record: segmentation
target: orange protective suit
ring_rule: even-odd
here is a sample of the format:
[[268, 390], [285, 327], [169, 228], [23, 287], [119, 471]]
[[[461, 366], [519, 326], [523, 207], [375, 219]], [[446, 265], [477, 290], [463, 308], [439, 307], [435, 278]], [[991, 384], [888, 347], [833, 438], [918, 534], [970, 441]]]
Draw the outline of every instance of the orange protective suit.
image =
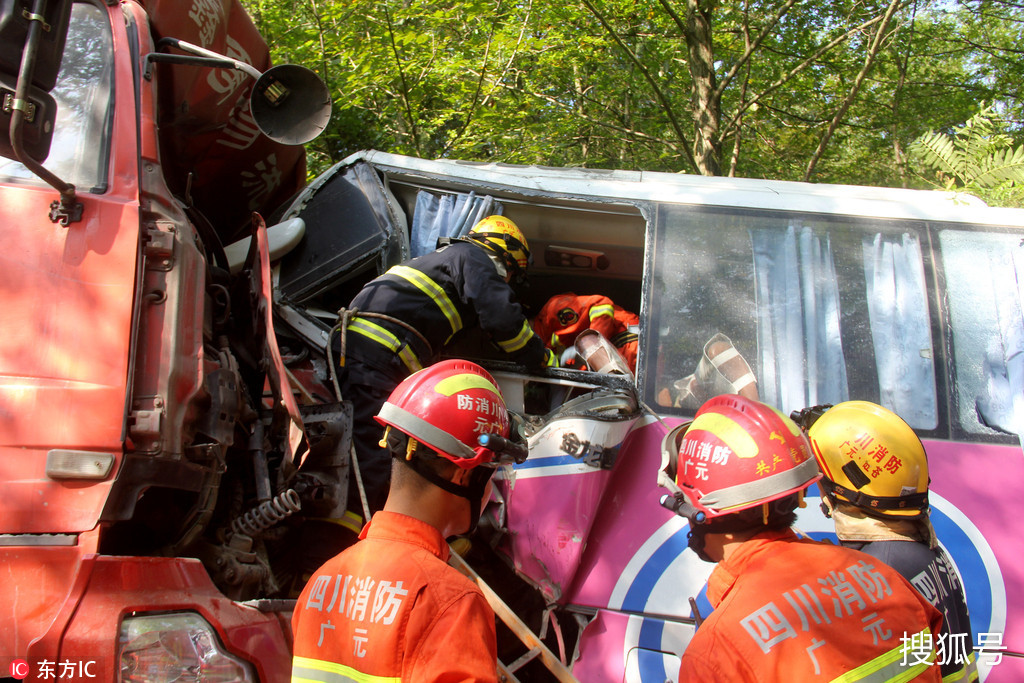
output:
[[325, 563], [307, 583], [297, 602], [292, 622], [294, 637], [292, 681], [374, 680], [380, 682], [433, 681], [497, 682], [497, 653], [494, 614], [477, 586], [447, 563], [450, 548], [435, 528], [415, 518], [380, 510], [362, 530], [360, 541]]
[[798, 537], [790, 530], [764, 532], [747, 541], [715, 568], [708, 581], [708, 597], [715, 609], [701, 625], [683, 654], [678, 681], [745, 681], [761, 683], [771, 681], [845, 681], [941, 681], [940, 668], [935, 662], [934, 639], [942, 624], [942, 615], [899, 574], [869, 554]]
[[532, 321], [535, 332], [556, 355], [571, 347], [579, 334], [588, 329], [593, 329], [612, 342], [635, 374], [637, 360], [639, 319], [637, 315], [620, 307], [607, 297], [600, 295], [579, 295], [569, 292], [551, 297]]

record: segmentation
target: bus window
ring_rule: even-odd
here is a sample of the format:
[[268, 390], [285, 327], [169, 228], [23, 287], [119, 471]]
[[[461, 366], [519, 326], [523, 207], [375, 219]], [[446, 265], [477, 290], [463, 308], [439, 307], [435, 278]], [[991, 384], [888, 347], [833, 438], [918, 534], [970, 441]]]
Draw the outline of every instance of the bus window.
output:
[[872, 342], [874, 347], [879, 384], [879, 403], [891, 409], [916, 428], [932, 430], [937, 427], [936, 387], [928, 300], [920, 241], [914, 232], [868, 233], [862, 235], [862, 249], [865, 286]]
[[715, 389], [701, 386], [707, 342], [720, 333], [728, 338], [756, 376], [758, 398], [786, 411], [856, 398], [880, 402], [904, 416], [915, 428], [936, 429], [938, 412], [927, 289], [919, 235], [915, 230], [840, 218], [730, 212], [661, 205], [658, 210], [651, 268], [647, 377], [647, 397], [660, 405], [692, 411]]
[[939, 231], [942, 264], [946, 279], [955, 372], [955, 411], [961, 428], [972, 434], [989, 435], [1001, 433], [1020, 435], [1024, 432], [1024, 325], [1021, 308], [1024, 297], [1024, 249], [1020, 235], [946, 229]]

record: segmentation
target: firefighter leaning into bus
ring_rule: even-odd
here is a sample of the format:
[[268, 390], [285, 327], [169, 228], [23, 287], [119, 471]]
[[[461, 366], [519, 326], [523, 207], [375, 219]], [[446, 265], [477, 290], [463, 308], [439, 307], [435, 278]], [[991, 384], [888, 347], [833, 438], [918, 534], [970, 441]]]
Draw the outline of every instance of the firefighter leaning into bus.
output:
[[620, 307], [607, 297], [600, 295], [577, 295], [570, 292], [552, 296], [532, 321], [534, 331], [556, 355], [562, 357], [567, 349], [572, 349], [576, 339], [583, 330], [593, 329], [610, 341], [635, 375], [638, 346], [639, 319], [637, 315]]
[[293, 617], [294, 649], [292, 680], [327, 681], [496, 681], [497, 652], [494, 614], [477, 585], [447, 564], [449, 553], [446, 537], [472, 532], [489, 492], [493, 468], [510, 457], [479, 445], [480, 433], [509, 437], [510, 425], [505, 403], [492, 377], [480, 366], [468, 361], [446, 360], [412, 374], [395, 389], [377, 415], [391, 458], [392, 476], [386, 504], [363, 529], [358, 542], [319, 567], [299, 596]]
[[847, 548], [797, 537], [792, 528], [804, 489], [822, 476], [805, 437], [794, 421], [760, 402], [735, 394], [713, 397], [698, 410], [695, 419], [668, 432], [663, 443], [664, 476], [658, 482], [674, 491], [667, 503], [690, 522], [689, 546], [705, 561], [718, 563], [708, 581], [708, 598], [715, 609], [698, 627], [682, 656], [679, 681], [873, 681], [940, 680], [931, 635], [939, 631], [942, 618], [937, 610], [897, 572], [872, 556]]
[[353, 444], [371, 513], [381, 508], [387, 493], [390, 457], [381, 446], [373, 418], [393, 388], [413, 372], [438, 360], [443, 347], [462, 331], [478, 327], [512, 360], [532, 368], [556, 364], [556, 359], [533, 332], [510, 285], [524, 282], [531, 257], [525, 237], [510, 219], [494, 215], [479, 221], [464, 238], [453, 239], [434, 251], [394, 267], [365, 285], [341, 314], [341, 322], [331, 340], [342, 399], [353, 402], [354, 412]]
[[822, 511], [835, 522], [836, 534], [843, 545], [860, 550], [893, 567], [908, 580], [943, 614], [943, 629], [935, 635], [943, 681], [976, 681], [979, 676], [972, 644], [972, 633], [963, 588], [950, 559], [939, 545], [930, 520], [928, 501], [929, 472], [925, 449], [913, 429], [895, 413], [872, 402], [850, 401], [831, 406], [816, 406], [793, 415], [806, 430], [814, 454], [824, 475], [819, 484], [822, 494]]

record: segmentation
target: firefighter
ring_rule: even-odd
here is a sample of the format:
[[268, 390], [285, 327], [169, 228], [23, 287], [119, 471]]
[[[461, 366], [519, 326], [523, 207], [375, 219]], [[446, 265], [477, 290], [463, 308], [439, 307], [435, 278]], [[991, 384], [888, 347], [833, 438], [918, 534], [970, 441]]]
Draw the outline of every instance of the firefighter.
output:
[[812, 450], [824, 475], [819, 485], [822, 492], [822, 511], [834, 520], [837, 536], [843, 545], [862, 551], [888, 564], [910, 581], [943, 615], [943, 628], [936, 636], [943, 681], [977, 681], [979, 676], [972, 644], [973, 638], [963, 587], [950, 559], [939, 545], [930, 518], [928, 499], [929, 475], [927, 457], [923, 445], [911, 427], [895, 413], [877, 404], [865, 401], [847, 401], [831, 407], [819, 406], [802, 412]]
[[678, 681], [873, 681], [940, 680], [932, 638], [941, 626], [941, 614], [901, 576], [879, 560], [854, 550], [798, 537], [792, 528], [804, 489], [822, 476], [805, 437], [793, 421], [763, 403], [737, 395], [720, 395], [709, 400], [698, 410], [694, 421], [671, 430], [663, 442], [663, 458], [674, 463], [674, 495], [667, 503], [690, 521], [689, 546], [705, 561], [717, 563], [708, 581], [708, 598], [715, 609], [697, 628], [682, 657]]
[[413, 374], [395, 388], [375, 419], [386, 426], [385, 439], [392, 458], [392, 476], [386, 504], [362, 530], [359, 541], [317, 569], [299, 596], [293, 617], [294, 649], [292, 681], [497, 681], [497, 652], [494, 614], [477, 585], [447, 564], [450, 550], [445, 538], [471, 531], [490, 492], [491, 473], [507, 456], [479, 445], [479, 434], [509, 437], [510, 423], [504, 400], [492, 377], [480, 365], [464, 360], [445, 360]]
[[[354, 403], [353, 445], [370, 513], [380, 509], [386, 496], [389, 476], [389, 454], [379, 446], [380, 430], [372, 419], [392, 389], [413, 372], [438, 360], [444, 346], [462, 331], [478, 327], [510, 358], [532, 369], [557, 362], [533, 332], [509, 283], [523, 283], [531, 256], [524, 235], [511, 219], [494, 215], [477, 222], [465, 238], [448, 241], [437, 250], [394, 267], [364, 286], [341, 316], [338, 333], [332, 336], [341, 397]], [[350, 501], [360, 494], [353, 490]]]
[[578, 335], [584, 330], [593, 329], [600, 333], [614, 345], [635, 375], [638, 347], [639, 319], [637, 315], [620, 307], [607, 297], [600, 295], [579, 295], [569, 292], [551, 297], [532, 321], [534, 331], [556, 355], [561, 357], [567, 349], [571, 349]]

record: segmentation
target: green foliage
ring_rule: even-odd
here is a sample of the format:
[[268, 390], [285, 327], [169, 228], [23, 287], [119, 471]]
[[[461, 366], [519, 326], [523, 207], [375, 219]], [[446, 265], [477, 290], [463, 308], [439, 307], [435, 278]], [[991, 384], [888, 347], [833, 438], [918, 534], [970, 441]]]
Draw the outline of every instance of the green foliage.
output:
[[334, 115], [326, 133], [309, 145], [312, 172], [318, 172], [352, 152], [369, 147], [426, 157], [685, 172], [897, 186], [919, 186], [906, 149], [929, 130], [947, 130], [954, 122], [968, 120], [980, 101], [996, 102], [1008, 120], [1007, 135], [1020, 130], [1024, 9], [1001, 1], [861, 0], [797, 3], [792, 0], [746, 0], [737, 3], [691, 0], [582, 0], [572, 3], [496, 0], [242, 0], [271, 46], [275, 61], [299, 63], [318, 71], [334, 94]]
[[925, 166], [936, 171], [935, 184], [949, 191], [954, 190], [975, 194], [992, 203], [1024, 206], [1024, 145], [1013, 148], [1013, 138], [997, 129], [997, 115], [990, 106], [984, 108], [950, 133], [930, 131], [917, 139], [911, 146], [911, 152], [919, 156]]

